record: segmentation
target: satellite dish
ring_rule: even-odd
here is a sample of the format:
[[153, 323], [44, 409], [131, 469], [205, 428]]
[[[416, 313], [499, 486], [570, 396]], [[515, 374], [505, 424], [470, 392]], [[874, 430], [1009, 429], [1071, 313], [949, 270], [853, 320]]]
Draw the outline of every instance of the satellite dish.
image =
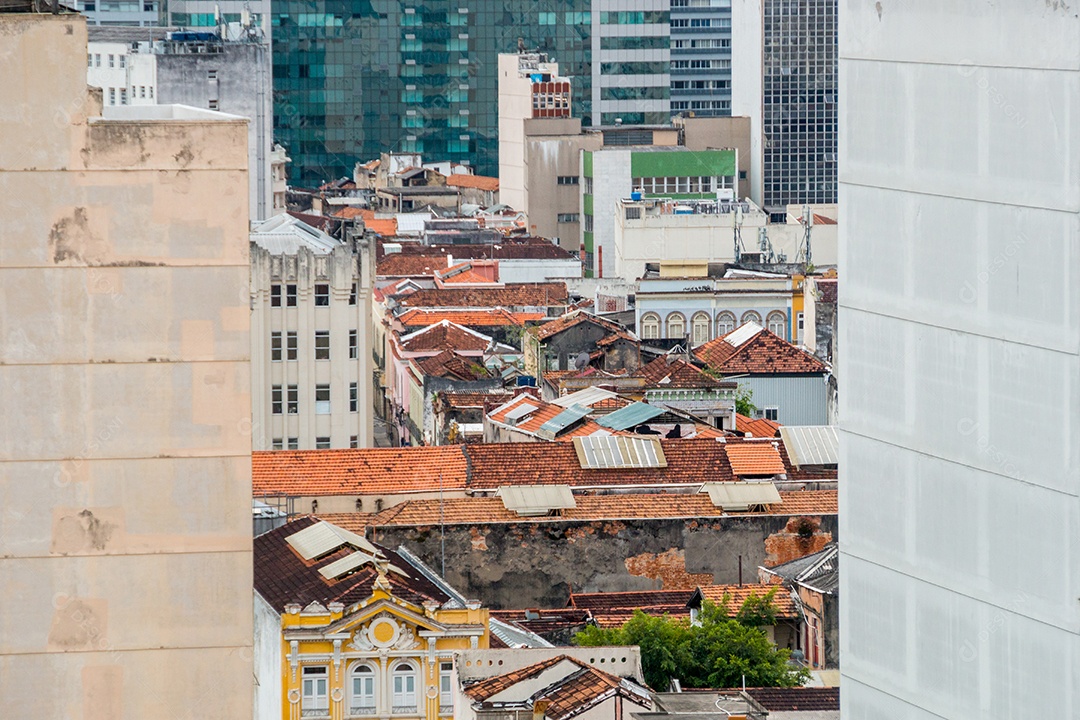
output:
[[582, 351], [576, 357], [574, 362], [574, 366], [576, 370], [581, 370], [587, 367], [590, 358], [589, 353]]

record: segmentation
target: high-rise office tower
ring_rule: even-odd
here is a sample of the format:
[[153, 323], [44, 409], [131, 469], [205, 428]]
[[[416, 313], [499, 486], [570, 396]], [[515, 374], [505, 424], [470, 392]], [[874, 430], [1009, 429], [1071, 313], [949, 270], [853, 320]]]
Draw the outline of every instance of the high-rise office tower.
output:
[[839, 364], [843, 369], [840, 502], [842, 711], [845, 720], [1076, 718], [1080, 713], [1080, 531], [1080, 292], [1076, 283], [1080, 244], [1080, 70], [1076, 41], [1080, 26], [1075, 7], [1033, 0], [894, 4], [845, 3], [841, 47], [841, 259]]
[[303, 0], [281, 0], [272, 15], [276, 138], [285, 144], [292, 160], [291, 172], [294, 183], [313, 183], [351, 173], [355, 160], [374, 158], [387, 151], [422, 152], [425, 158], [472, 162], [482, 175], [498, 172], [498, 54], [525, 48], [545, 53], [573, 83], [574, 113], [585, 125], [668, 122], [670, 114], [670, 33], [668, 0], [647, 0], [629, 7], [625, 0], [574, 0], [568, 3], [541, 2], [519, 6], [490, 0], [468, 3], [446, 0], [406, 0], [383, 7], [361, 2], [347, 6]]
[[671, 0], [671, 112], [700, 117], [727, 116], [731, 113], [731, 0]]
[[752, 117], [753, 151], [757, 159], [750, 197], [769, 212], [782, 213], [788, 204], [829, 204], [837, 202], [837, 28], [838, 0], [733, 0], [731, 14], [732, 114]]
[[80, 14], [0, 13], [0, 82], [6, 101], [0, 109], [0, 406], [0, 582], [5, 602], [0, 617], [0, 695], [4, 717], [79, 719], [189, 717], [212, 719], [251, 717], [253, 643], [249, 351], [247, 120], [180, 106], [102, 107], [101, 90], [86, 87], [87, 28]]

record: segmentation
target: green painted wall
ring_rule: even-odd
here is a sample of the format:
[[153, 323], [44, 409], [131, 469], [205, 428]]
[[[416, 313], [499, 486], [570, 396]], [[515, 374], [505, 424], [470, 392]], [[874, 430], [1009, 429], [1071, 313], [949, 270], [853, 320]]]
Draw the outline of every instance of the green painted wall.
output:
[[[733, 176], [737, 175], [735, 154], [735, 150], [707, 150], [703, 151], [673, 151], [631, 152], [631, 173], [634, 178], [647, 177], [719, 176]], [[591, 161], [589, 167], [591, 172]]]
[[583, 232], [583, 240], [584, 248], [586, 252], [593, 252], [594, 246], [594, 236], [592, 232]]
[[591, 151], [583, 151], [583, 175], [586, 177], [593, 177], [593, 155]]
[[593, 206], [593, 195], [587, 194], [583, 196], [583, 213], [587, 215], [594, 215]]

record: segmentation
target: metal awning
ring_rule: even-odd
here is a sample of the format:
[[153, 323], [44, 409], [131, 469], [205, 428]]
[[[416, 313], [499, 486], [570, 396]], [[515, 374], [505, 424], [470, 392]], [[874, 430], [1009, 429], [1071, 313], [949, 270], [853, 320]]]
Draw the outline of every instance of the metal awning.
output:
[[543, 516], [555, 510], [576, 508], [576, 503], [570, 485], [558, 484], [554, 485], [524, 485], [500, 486], [495, 494], [502, 499], [505, 508], [523, 516]]
[[777, 504], [783, 502], [773, 482], [709, 482], [702, 485], [701, 492], [707, 492], [714, 505], [725, 510], [748, 510], [755, 506]]
[[286, 542], [296, 550], [306, 561], [326, 555], [344, 545], [348, 545], [374, 555], [380, 554], [377, 548], [361, 536], [343, 529], [325, 521], [321, 521], [285, 538]]
[[646, 422], [666, 412], [664, 408], [641, 402], [637, 402], [610, 413], [597, 420], [600, 425], [617, 431], [629, 429]]
[[829, 465], [838, 464], [838, 436], [834, 426], [780, 426], [779, 431], [792, 464], [797, 466], [810, 465]]
[[573, 405], [541, 425], [538, 431], [539, 436], [546, 439], [553, 439], [561, 432], [565, 430], [584, 418], [591, 412], [590, 408], [579, 405]]
[[666, 467], [667, 465], [662, 447], [658, 439], [643, 437], [611, 436], [592, 435], [573, 439], [580, 466], [587, 469], [654, 468]]

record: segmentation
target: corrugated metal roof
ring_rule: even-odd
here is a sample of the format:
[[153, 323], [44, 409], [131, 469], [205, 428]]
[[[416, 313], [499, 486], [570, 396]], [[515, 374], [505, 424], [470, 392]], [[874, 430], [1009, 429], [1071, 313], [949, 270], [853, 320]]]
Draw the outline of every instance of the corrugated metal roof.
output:
[[792, 463], [797, 466], [810, 465], [827, 465], [838, 464], [838, 437], [834, 426], [780, 426], [781, 437]]
[[324, 577], [328, 579], [334, 579], [352, 572], [363, 565], [374, 560], [374, 556], [358, 551], [337, 560], [324, 567], [319, 569], [319, 573]]
[[770, 482], [711, 482], [703, 484], [701, 492], [707, 492], [714, 505], [725, 510], [749, 510], [751, 506], [777, 504], [783, 502], [774, 484]]
[[763, 327], [753, 321], [749, 321], [723, 337], [726, 342], [734, 347], [738, 347], [745, 342], [755, 336], [763, 330]]
[[501, 498], [506, 509], [523, 516], [534, 516], [545, 515], [554, 510], [563, 509], [572, 509], [577, 506], [570, 485], [515, 485], [499, 487], [496, 494]]
[[584, 418], [591, 412], [590, 408], [579, 405], [573, 405], [541, 425], [538, 431], [538, 435], [547, 439], [552, 439], [559, 433]]
[[664, 413], [664, 409], [647, 403], [637, 402], [613, 412], [597, 420], [598, 424], [614, 430], [624, 430], [632, 428]]
[[589, 469], [650, 468], [666, 467], [667, 465], [662, 447], [658, 439], [639, 437], [611, 436], [592, 436], [573, 439], [580, 466]]
[[507, 412], [504, 417], [508, 421], [512, 422], [522, 418], [536, 411], [540, 407], [526, 402], [522, 402], [519, 406]]
[[285, 538], [286, 542], [296, 550], [306, 561], [328, 554], [346, 544], [376, 556], [379, 552], [372, 544], [362, 537], [324, 521], [321, 521]]
[[600, 387], [589, 387], [579, 391], [563, 396], [553, 401], [553, 403], [562, 407], [569, 407], [575, 404], [590, 407], [596, 403], [608, 399], [618, 397], [617, 393], [611, 391]]

